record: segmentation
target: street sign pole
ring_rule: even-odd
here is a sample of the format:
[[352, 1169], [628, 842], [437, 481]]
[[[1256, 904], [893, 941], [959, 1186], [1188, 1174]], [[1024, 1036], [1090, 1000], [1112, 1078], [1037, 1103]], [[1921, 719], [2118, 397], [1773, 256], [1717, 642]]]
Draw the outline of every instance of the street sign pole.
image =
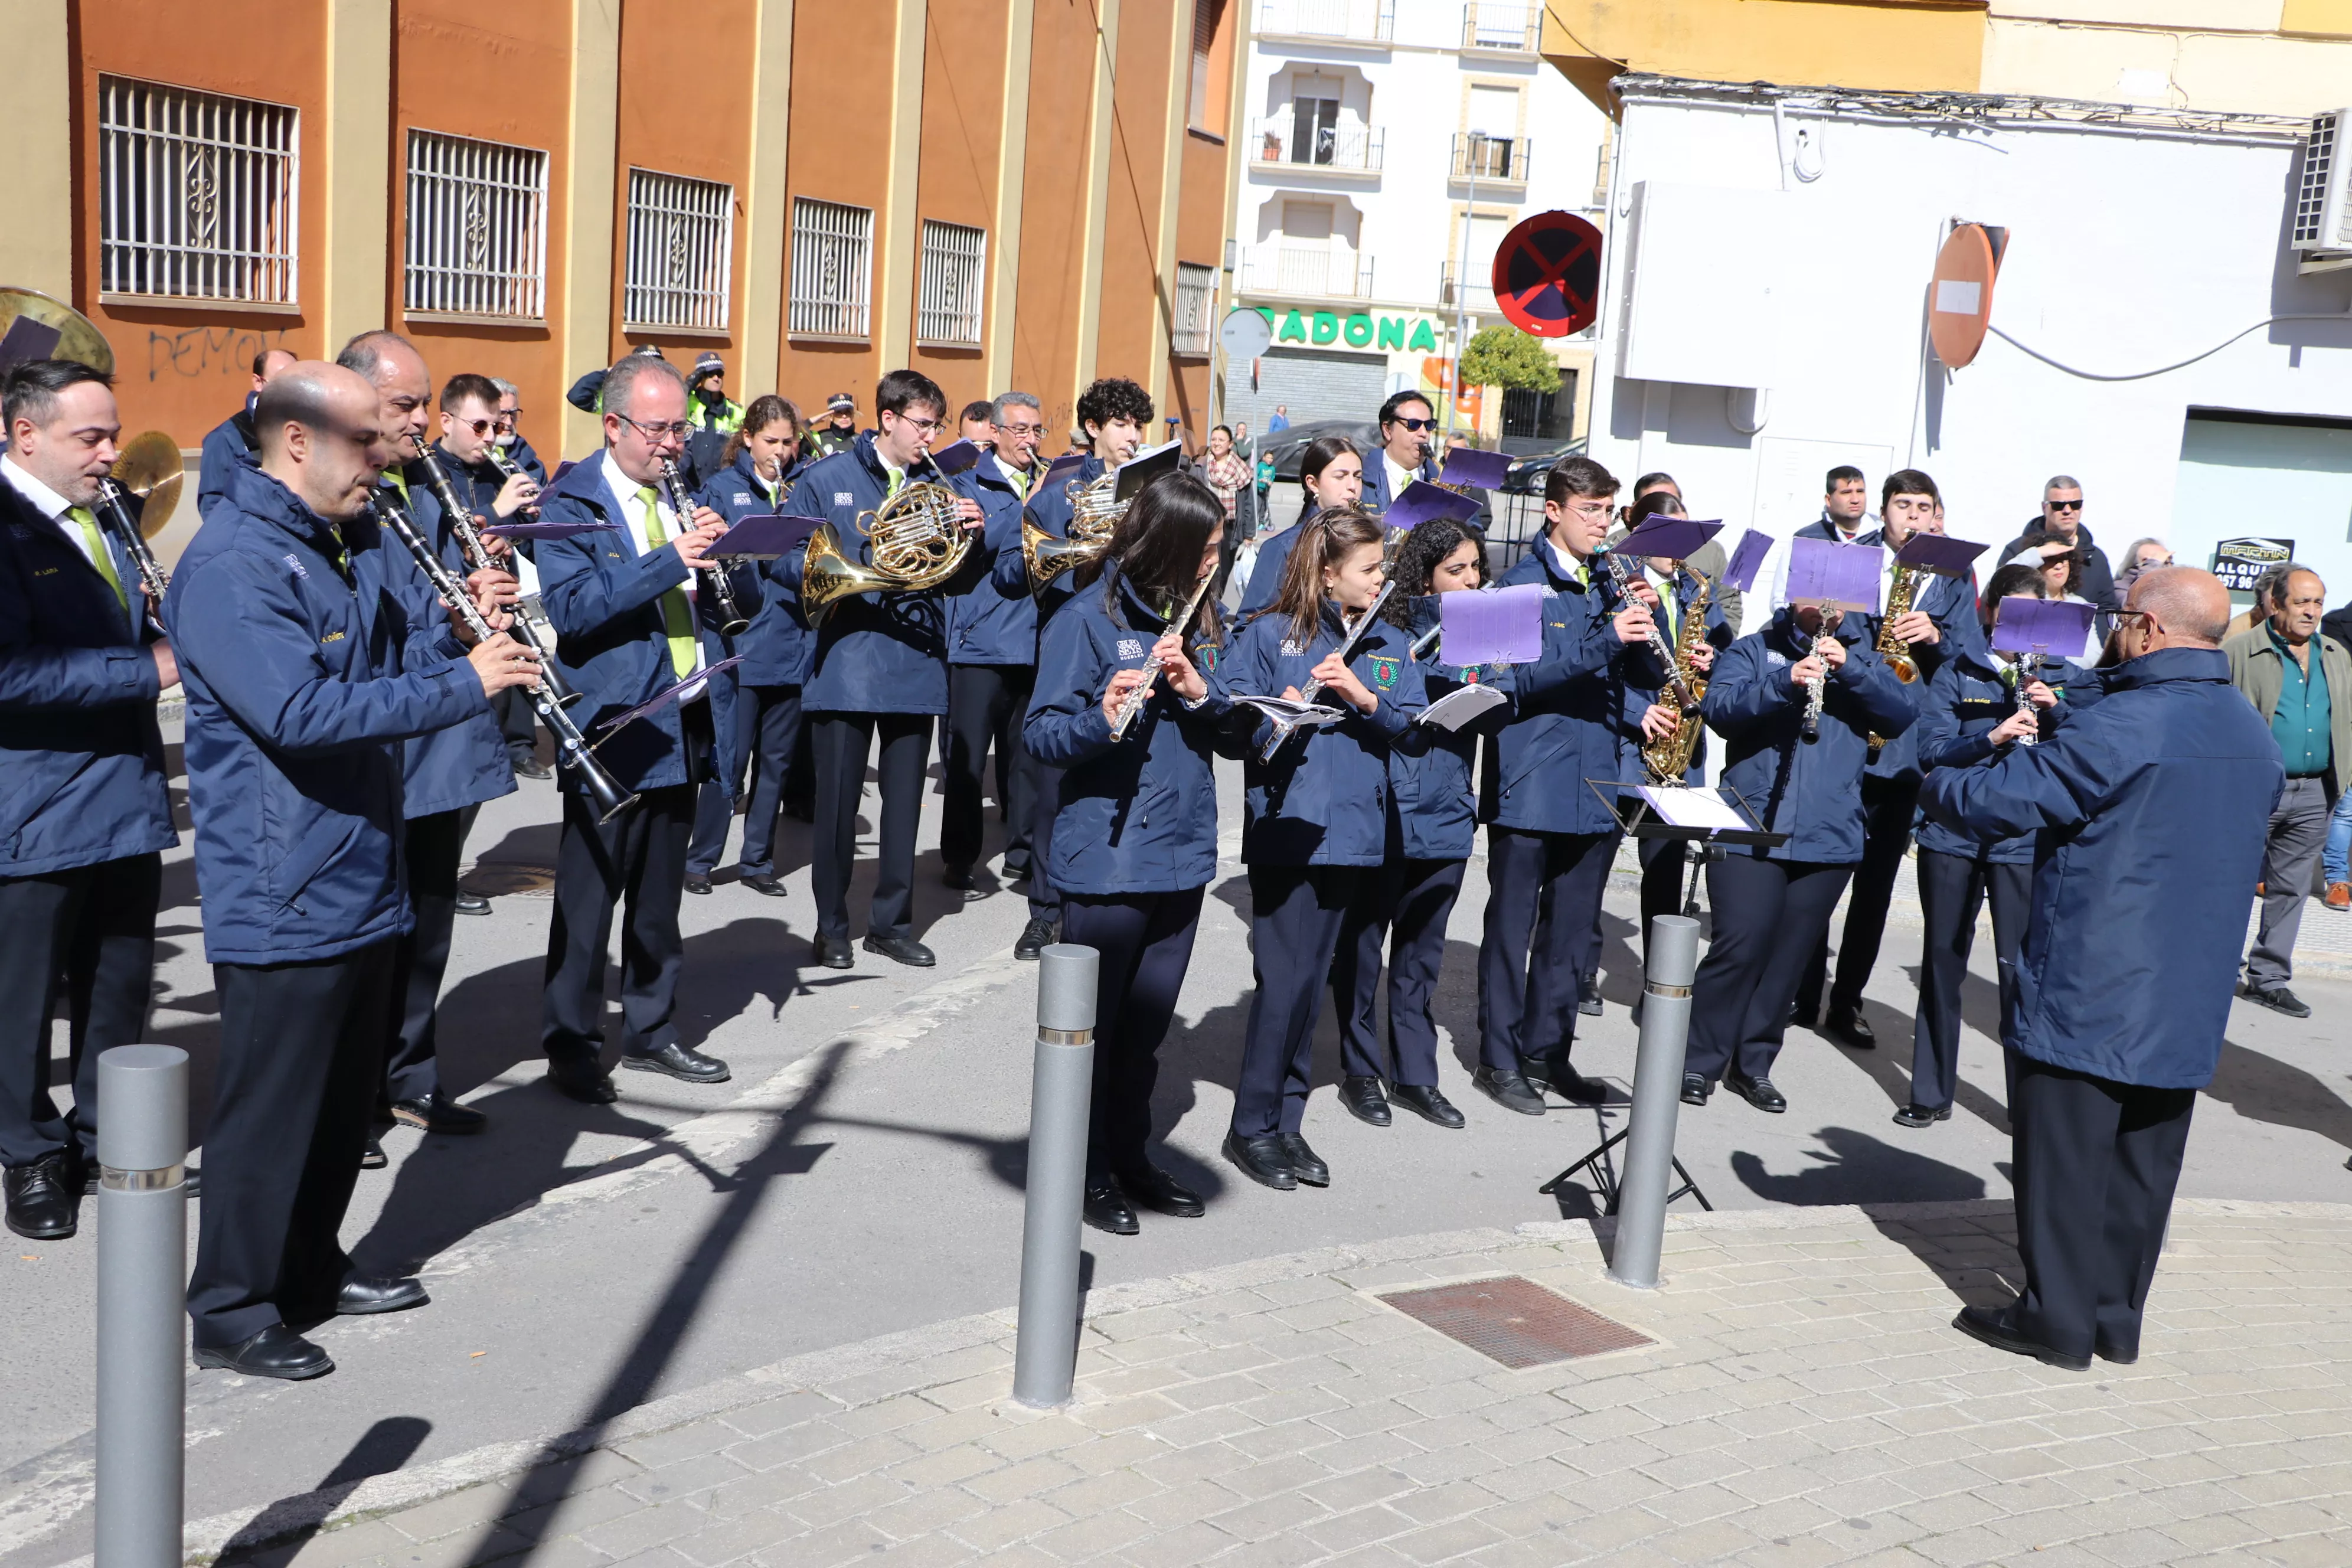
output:
[[1462, 395], [1462, 360], [1466, 348], [1466, 327], [1467, 263], [1471, 249], [1471, 231], [1475, 220], [1475, 211], [1477, 162], [1486, 142], [1483, 133], [1474, 132], [1469, 135], [1467, 166], [1468, 193], [1463, 228], [1462, 257], [1455, 279], [1456, 316], [1454, 361], [1449, 387], [1445, 389], [1446, 402], [1445, 433], [1449, 438], [1454, 433], [1456, 407]]

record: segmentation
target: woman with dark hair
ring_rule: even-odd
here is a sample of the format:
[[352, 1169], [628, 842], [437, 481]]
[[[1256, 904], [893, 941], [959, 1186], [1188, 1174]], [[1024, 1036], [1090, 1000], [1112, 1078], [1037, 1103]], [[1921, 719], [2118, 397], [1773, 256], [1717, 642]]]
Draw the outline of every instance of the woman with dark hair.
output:
[[1289, 528], [1263, 540], [1245, 575], [1244, 592], [1238, 614], [1244, 620], [1263, 611], [1281, 590], [1286, 562], [1304, 526], [1324, 509], [1355, 506], [1360, 499], [1364, 478], [1363, 457], [1355, 445], [1342, 437], [1329, 436], [1312, 441], [1303, 452], [1299, 475], [1305, 502], [1298, 520]]
[[[1377, 879], [1401, 831], [1388, 778], [1391, 748], [1423, 743], [1411, 721], [1424, 705], [1422, 675], [1408, 657], [1406, 633], [1383, 619], [1366, 622], [1385, 582], [1382, 524], [1355, 507], [1335, 507], [1302, 525], [1272, 605], [1240, 631], [1219, 680], [1242, 722], [1248, 817], [1243, 848], [1253, 900], [1254, 993], [1225, 1155], [1253, 1179], [1277, 1190], [1329, 1184], [1329, 1169], [1301, 1136], [1320, 992], [1338, 952], [1355, 943], [1376, 910]], [[1320, 683], [1321, 706], [1344, 715], [1333, 723], [1298, 726], [1265, 758], [1273, 722], [1239, 700], [1247, 696], [1297, 699], [1309, 683]], [[1339, 649], [1359, 629], [1362, 633], [1343, 661]]]
[[[1096, 585], [1081, 589], [1044, 626], [1034, 693], [1023, 732], [1030, 753], [1059, 771], [1045, 872], [1060, 897], [1061, 939], [1099, 953], [1093, 1090], [1083, 1216], [1090, 1226], [1126, 1236], [1139, 1230], [1133, 1204], [1186, 1218], [1204, 1213], [1202, 1200], [1148, 1160], [1156, 1063], [1190, 960], [1205, 888], [1216, 870], [1216, 795], [1212, 752], [1223, 732], [1226, 704], [1203, 678], [1219, 633], [1214, 604], [1204, 596], [1191, 625], [1175, 625], [1201, 583], [1218, 568], [1225, 512], [1214, 491], [1197, 479], [1176, 472], [1150, 481], [1115, 526]], [[1113, 740], [1112, 726], [1132, 690], [1157, 682], [1123, 738]]]
[[[2041, 529], [2027, 533], [2019, 542], [2019, 549], [2008, 564], [2037, 565], [2045, 587], [2045, 596], [2077, 603], [2092, 603], [2080, 592], [2089, 554], [2079, 540], [2067, 540]], [[2069, 650], [2063, 657], [2088, 659], [2096, 658], [2101, 639], [2096, 620], [2083, 650]]]

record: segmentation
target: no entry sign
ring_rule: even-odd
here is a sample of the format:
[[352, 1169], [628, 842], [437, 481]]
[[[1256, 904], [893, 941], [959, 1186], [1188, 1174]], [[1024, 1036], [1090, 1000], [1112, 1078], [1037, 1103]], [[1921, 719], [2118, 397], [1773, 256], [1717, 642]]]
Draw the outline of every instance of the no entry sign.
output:
[[1594, 225], [1577, 215], [1557, 210], [1533, 216], [1515, 226], [1497, 247], [1490, 281], [1500, 310], [1515, 325], [1537, 338], [1564, 337], [1588, 327], [1597, 317], [1601, 269], [1602, 236]]

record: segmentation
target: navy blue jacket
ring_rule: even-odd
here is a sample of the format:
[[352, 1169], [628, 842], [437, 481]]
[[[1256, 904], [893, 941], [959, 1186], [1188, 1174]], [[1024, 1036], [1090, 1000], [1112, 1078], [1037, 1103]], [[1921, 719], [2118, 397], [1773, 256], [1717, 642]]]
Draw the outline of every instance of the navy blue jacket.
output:
[[548, 468], [527, 440], [517, 433], [506, 451], [509, 460], [543, 487], [547, 481]]
[[[738, 569], [735, 580], [756, 589], [757, 610], [746, 600], [742, 606], [751, 613], [751, 626], [732, 639], [731, 647], [743, 660], [734, 673], [743, 686], [793, 686], [805, 682], [815, 647], [813, 637], [801, 612], [797, 584], [804, 552], [796, 551], [782, 557]], [[775, 514], [781, 507], [777, 496], [789, 497], [806, 466], [787, 468], [780, 478], [775, 496], [759, 478], [748, 451], [712, 479], [697, 498], [731, 526], [747, 517]]]
[[166, 792], [164, 753], [155, 714], [159, 689], [137, 574], [110, 532], [101, 531], [128, 607], [62, 528], [38, 513], [5, 478], [0, 478], [0, 879], [39, 875], [161, 850], [176, 843]]
[[[977, 466], [952, 480], [958, 491], [980, 503], [987, 524], [972, 552], [986, 559], [987, 570], [961, 574], [947, 599], [949, 662], [960, 665], [1031, 665], [1039, 658], [1038, 607], [1029, 590], [1023, 546], [1024, 497], [1002, 471], [992, 455], [983, 454]], [[1066, 593], [1066, 577], [1055, 585]], [[1064, 502], [1065, 529], [1068, 507]]]
[[[1076, 467], [1048, 485], [1036, 486], [1023, 514], [1053, 537], [1066, 539], [1074, 510], [1073, 492], [1081, 491], [1105, 473], [1107, 465], [1090, 454]], [[1020, 530], [1017, 524], [1013, 528], [1011, 550], [997, 551], [992, 574], [1000, 594], [1030, 595], [1030, 577], [1020, 547]], [[1032, 597], [1036, 623], [1041, 628], [1076, 591], [1076, 571], [1065, 573]], [[992, 528], [988, 542], [992, 545], [1001, 542]]]
[[[2014, 690], [2007, 685], [1992, 655], [1973, 644], [1943, 664], [1928, 687], [1912, 738], [1920, 771], [1973, 767], [2007, 750], [1991, 746], [1986, 736], [2017, 710]], [[1984, 842], [1968, 838], [1923, 813], [1916, 832], [1919, 848], [1991, 864], [2031, 864], [2035, 846], [2031, 834]], [[2090, 672], [2062, 659], [2046, 662], [2041, 679], [2063, 699], [2061, 708], [2043, 713], [2040, 728], [2045, 739], [2084, 688], [2095, 691], [2098, 684]]]
[[1166, 621], [1121, 584], [1118, 618], [1115, 621], [1102, 585], [1089, 586], [1047, 624], [1040, 641], [1036, 686], [1022, 733], [1030, 753], [1058, 773], [1057, 800], [1046, 876], [1057, 891], [1087, 897], [1180, 891], [1204, 887], [1215, 875], [1217, 823], [1213, 752], [1226, 724], [1227, 706], [1213, 677], [1207, 700], [1190, 710], [1161, 682], [1122, 741], [1112, 742], [1100, 700], [1114, 673], [1145, 667], [1151, 647], [1166, 630]]
[[256, 397], [249, 395], [242, 408], [206, 435], [202, 443], [195, 510], [200, 520], [227, 493], [229, 474], [238, 468], [254, 469], [258, 465], [257, 440], [251, 417]]
[[348, 560], [332, 530], [270, 475], [241, 468], [231, 474], [227, 496], [205, 520], [174, 574], [163, 612], [188, 692], [184, 750], [206, 955], [214, 963], [268, 964], [331, 959], [407, 931], [412, 922], [404, 864], [401, 742], [488, 713], [490, 707], [473, 668], [457, 658], [445, 620], [417, 625], [385, 584], [384, 557], [373, 522], [362, 517], [341, 525]]
[[1706, 723], [1727, 742], [1721, 783], [1738, 793], [1763, 828], [1790, 835], [1785, 845], [1750, 850], [1759, 858], [1807, 863], [1842, 864], [1860, 861], [1864, 842], [1864, 811], [1861, 788], [1870, 731], [1891, 738], [1911, 729], [1917, 714], [1911, 697], [1870, 647], [1864, 616], [1847, 616], [1836, 633], [1848, 650], [1845, 663], [1829, 672], [1818, 739], [1809, 743], [1801, 737], [1806, 693], [1790, 679], [1789, 668], [1810, 652], [1811, 644], [1784, 605], [1763, 631], [1738, 639], [1717, 661], [1702, 706]]
[[[626, 517], [619, 516], [604, 480], [605, 460], [601, 453], [576, 465], [539, 502], [543, 521], [609, 521], [614, 529], [538, 542], [536, 556], [543, 605], [558, 636], [558, 658], [582, 696], [570, 713], [592, 743], [604, 740], [601, 725], [677, 683], [659, 599], [667, 591], [685, 585], [689, 570], [668, 545], [635, 555]], [[597, 757], [622, 784], [635, 791], [688, 783], [681, 704], [674, 702], [626, 726], [598, 748]], [[715, 777], [736, 777], [733, 672], [710, 677], [706, 688], [715, 740]], [[706, 664], [728, 658], [707, 580], [692, 596]], [[567, 787], [579, 785], [566, 769]]]
[[[836, 602], [816, 631], [814, 661], [803, 697], [808, 711], [944, 715], [947, 710], [946, 622], [940, 591], [848, 595]], [[845, 557], [863, 564], [871, 564], [871, 542], [857, 527], [858, 514], [880, 508], [887, 494], [888, 479], [870, 433], [861, 433], [850, 448], [811, 463], [794, 489], [795, 511], [829, 520]], [[907, 474], [907, 481], [946, 482], [926, 458]], [[985, 547], [976, 537], [972, 548], [976, 554]]]
[[[1389, 761], [1392, 749], [1425, 747], [1429, 732], [1411, 722], [1426, 703], [1422, 670], [1407, 657], [1409, 638], [1383, 620], [1360, 640], [1349, 666], [1379, 700], [1370, 716], [1349, 708], [1340, 721], [1296, 731], [1267, 764], [1259, 759], [1272, 723], [1244, 705], [1234, 708], [1229, 731], [1244, 746], [1247, 810], [1243, 858], [1253, 865], [1380, 865], [1398, 849], [1401, 830], [1389, 785]], [[1305, 690], [1315, 667], [1343, 638], [1338, 614], [1327, 602], [1316, 636], [1303, 650], [1289, 643], [1290, 618], [1269, 613], [1244, 626], [1218, 670], [1214, 688], [1228, 700], [1238, 694], [1281, 696], [1287, 687]]]
[[1244, 621], [1263, 613], [1273, 601], [1278, 590], [1286, 563], [1310, 514], [1303, 514], [1299, 520], [1278, 532], [1261, 537], [1237, 615]]
[[1516, 831], [1574, 834], [1613, 832], [1622, 827], [1610, 805], [1616, 792], [1596, 792], [1587, 781], [1639, 783], [1643, 777], [1637, 754], [1641, 714], [1653, 698], [1641, 682], [1656, 680], [1645, 656], [1616, 641], [1608, 589], [1558, 574], [1546, 549], [1532, 546], [1501, 580], [1506, 586], [1536, 582], [1549, 589], [1543, 610], [1543, 648], [1537, 662], [1514, 672], [1514, 715], [1487, 743], [1481, 787], [1480, 821]]
[[[1375, 447], [1360, 453], [1363, 473], [1360, 504], [1377, 514], [1385, 512], [1394, 503], [1395, 498], [1389, 493], [1385, 450]], [[1437, 461], [1431, 458], [1414, 471], [1413, 478], [1434, 482], [1440, 470]], [[1310, 508], [1302, 512], [1301, 521], [1312, 513]]]
[[[1498, 731], [1510, 710], [1494, 709], [1471, 724], [1453, 731], [1425, 726], [1426, 748], [1417, 755], [1400, 751], [1391, 756], [1390, 778], [1401, 824], [1402, 853], [1415, 859], [1466, 860], [1475, 847], [1477, 799], [1474, 782], [1475, 760], [1482, 737]], [[1507, 666], [1466, 667], [1443, 662], [1442, 641], [1433, 657], [1420, 663], [1430, 704], [1466, 684], [1484, 684], [1512, 691], [1514, 669]], [[1412, 634], [1416, 638], [1437, 625], [1438, 599], [1433, 595], [1413, 603]]]
[[[464, 721], [403, 742], [404, 816], [413, 819], [473, 805], [515, 792], [517, 787], [509, 754], [494, 711], [488, 708]], [[383, 540], [383, 565], [386, 584], [403, 602], [404, 613], [418, 627], [433, 627], [448, 614], [423, 573], [396, 537]], [[467, 575], [462, 549], [422, 473], [421, 464], [412, 463], [403, 471], [408, 512], [422, 535], [461, 584]], [[384, 485], [397, 498], [403, 489], [387, 476]], [[453, 470], [453, 486], [463, 486]]]
[[2270, 816], [2284, 786], [2284, 764], [2266, 724], [2230, 683], [2227, 658], [2218, 650], [2166, 647], [2105, 672], [2105, 695], [2036, 747], [2013, 747], [1981, 767], [1940, 769], [1927, 777], [1920, 799], [1929, 816], [1973, 840], [2036, 835], [2032, 910], [2020, 962], [2013, 1047], [2037, 1060], [2116, 1081], [2163, 1088], [2200, 1089], [2211, 1079], [2223, 1042], [2254, 884], [2262, 874]]

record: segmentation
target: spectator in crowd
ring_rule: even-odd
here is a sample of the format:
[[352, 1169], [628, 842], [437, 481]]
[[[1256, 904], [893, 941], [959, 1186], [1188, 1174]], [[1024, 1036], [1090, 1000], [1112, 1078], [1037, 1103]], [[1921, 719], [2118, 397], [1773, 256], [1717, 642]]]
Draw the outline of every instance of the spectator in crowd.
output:
[[1238, 494], [1251, 483], [1251, 468], [1234, 447], [1234, 432], [1226, 425], [1213, 426], [1209, 435], [1207, 458], [1202, 476], [1223, 507], [1228, 527], [1234, 524]]
[[[2002, 564], [2023, 564], [2037, 567], [2043, 580], [2046, 598], [2096, 605], [2083, 590], [2089, 555], [2078, 539], [2069, 539], [2042, 529], [2027, 532]], [[2084, 649], [2079, 654], [2053, 648], [2052, 654], [2095, 663], [2105, 638], [2095, 616]]]
[[2084, 552], [2077, 595], [2099, 608], [2102, 634], [2121, 606], [2109, 561], [2095, 543], [2089, 530], [2083, 526], [2084, 499], [2081, 484], [2074, 477], [2061, 474], [2051, 479], [2045, 483], [2041, 517], [2030, 521], [2017, 541], [2000, 552], [2004, 562], [2013, 559], [2026, 544], [2026, 535], [2038, 531], [2078, 548]]
[[995, 405], [993, 400], [983, 399], [972, 401], [964, 405], [959, 416], [959, 436], [984, 451], [992, 450], [995, 438], [994, 413]]
[[845, 392], [832, 395], [817, 422], [809, 433], [809, 441], [814, 444], [814, 451], [803, 455], [812, 457], [827, 456], [851, 447], [856, 434], [856, 401], [851, 394]]
[[2326, 589], [2315, 572], [2290, 563], [2278, 587], [2269, 620], [2223, 643], [2232, 681], [2262, 714], [2284, 760], [2286, 784], [2269, 821], [2263, 871], [2261, 921], [2237, 994], [2290, 1017], [2306, 1017], [2312, 1010], [2288, 989], [2294, 944], [2328, 832], [2333, 805], [2343, 792], [2342, 759], [2352, 758], [2352, 652], [2320, 630]]
[[2122, 555], [2123, 565], [2116, 574], [2115, 586], [2118, 599], [2127, 599], [2130, 585], [2143, 572], [2173, 564], [2172, 552], [2161, 541], [2152, 538], [2136, 539]]
[[1286, 405], [1277, 404], [1267, 424], [1267, 431], [1269, 435], [1289, 429], [1291, 422], [1287, 414]]
[[2288, 563], [2269, 567], [2256, 577], [2250, 591], [2253, 601], [2249, 607], [2233, 617], [2229, 626], [2228, 636], [2234, 637], [2269, 620], [2275, 609], [2278, 589], [2294, 564]]

